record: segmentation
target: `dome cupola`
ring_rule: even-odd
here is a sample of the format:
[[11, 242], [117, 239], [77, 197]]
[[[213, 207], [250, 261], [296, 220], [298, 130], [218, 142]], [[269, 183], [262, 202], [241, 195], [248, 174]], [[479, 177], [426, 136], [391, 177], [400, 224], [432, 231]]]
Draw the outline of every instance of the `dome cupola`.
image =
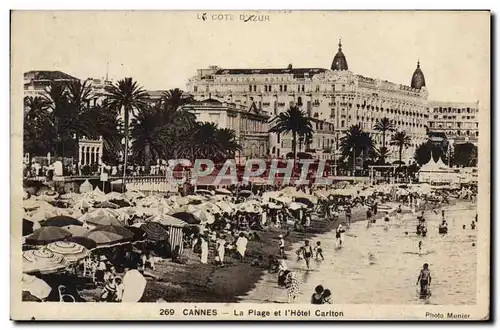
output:
[[339, 40], [339, 42], [338, 46], [339, 46], [337, 54], [335, 56], [331, 65], [331, 70], [337, 71], [341, 71], [348, 70], [348, 65], [345, 56], [342, 51], [342, 47], [341, 40]]
[[426, 86], [424, 74], [420, 68], [420, 63], [421, 62], [417, 61], [417, 67], [414, 72], [411, 81], [411, 87], [417, 89], [421, 89], [421, 88]]

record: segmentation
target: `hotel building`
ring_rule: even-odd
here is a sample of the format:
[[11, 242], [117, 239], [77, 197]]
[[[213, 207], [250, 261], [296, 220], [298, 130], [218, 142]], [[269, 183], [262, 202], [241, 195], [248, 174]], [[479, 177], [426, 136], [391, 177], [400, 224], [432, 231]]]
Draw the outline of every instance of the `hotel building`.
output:
[[254, 106], [249, 107], [239, 104], [220, 101], [212, 99], [207, 99], [189, 104], [182, 107], [183, 110], [188, 111], [194, 114], [198, 122], [208, 122], [216, 124], [221, 129], [230, 129], [235, 132], [237, 140], [242, 145], [242, 152], [237, 157], [241, 162], [245, 159], [256, 157], [262, 158], [266, 156], [269, 148], [268, 129], [269, 131], [269, 116]]
[[471, 102], [467, 103], [461, 102], [442, 102], [430, 101], [430, 114], [428, 122], [429, 131], [444, 133], [449, 141], [450, 139], [455, 143], [464, 143], [469, 142], [477, 145], [479, 132], [478, 130], [479, 102]]
[[[342, 50], [342, 45], [339, 41], [339, 48], [329, 69], [319, 68], [294, 68], [291, 63], [285, 68], [239, 69], [229, 69], [211, 66], [207, 69], [198, 69], [197, 74], [188, 81], [187, 90], [196, 100], [215, 99], [248, 107], [252, 105], [264, 112], [271, 118], [295, 105], [301, 108], [310, 118], [333, 125], [333, 130], [327, 134], [323, 131], [321, 138], [321, 150], [325, 139], [325, 149], [329, 150], [333, 146], [337, 147], [337, 133], [341, 137], [350, 126], [358, 124], [366, 131], [372, 134], [375, 143], [380, 147], [382, 134], [373, 130], [373, 126], [380, 118], [387, 117], [393, 121], [396, 130], [404, 131], [412, 138], [411, 147], [405, 150], [404, 160], [408, 160], [414, 153], [415, 147], [426, 140], [426, 131], [425, 124], [428, 119], [428, 93], [425, 86], [425, 78], [418, 62], [408, 85], [393, 83], [386, 80], [371, 78], [356, 74], [349, 70], [346, 58]], [[269, 154], [274, 157], [283, 157], [288, 151], [288, 142], [282, 142], [291, 138], [286, 136], [279, 139], [276, 134], [269, 134]], [[393, 160], [397, 158], [396, 147], [388, 147], [390, 136], [386, 138], [387, 147], [394, 149]], [[316, 152], [316, 157], [321, 158]]]

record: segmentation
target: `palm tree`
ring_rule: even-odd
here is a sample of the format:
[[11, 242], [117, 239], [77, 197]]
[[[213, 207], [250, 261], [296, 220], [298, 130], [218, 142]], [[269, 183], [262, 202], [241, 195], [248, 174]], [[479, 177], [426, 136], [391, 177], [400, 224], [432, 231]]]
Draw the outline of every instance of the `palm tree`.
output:
[[89, 104], [91, 97], [91, 88], [86, 80], [83, 84], [79, 81], [75, 81], [68, 84], [67, 89], [67, 97], [68, 105], [67, 116], [68, 120], [65, 122], [66, 128], [70, 135], [75, 137], [76, 156], [79, 157], [78, 146], [81, 136], [89, 137], [89, 138], [98, 136], [98, 128], [95, 124], [95, 118], [89, 110]]
[[149, 171], [152, 159], [159, 159], [164, 155], [165, 149], [165, 145], [172, 145], [173, 143], [168, 133], [167, 126], [161, 124], [161, 114], [157, 108], [146, 108], [139, 111], [136, 117], [132, 119], [130, 126], [131, 127], [132, 147], [132, 152], [134, 159], [142, 161], [145, 165], [147, 171]]
[[378, 162], [383, 165], [385, 164], [385, 159], [390, 156], [391, 152], [388, 147], [382, 147], [374, 149], [377, 157], [378, 157]]
[[218, 129], [216, 133], [216, 137], [221, 150], [223, 154], [222, 156], [226, 159], [230, 158], [234, 158], [236, 151], [241, 151], [242, 147], [237, 141], [236, 135], [234, 131], [225, 127], [224, 129]]
[[178, 88], [174, 88], [164, 92], [162, 96], [162, 102], [175, 111], [179, 109], [179, 107], [192, 102], [194, 101], [193, 97], [185, 92]]
[[124, 111], [124, 137], [125, 141], [124, 154], [123, 183], [123, 190], [125, 190], [125, 179], [127, 166], [128, 156], [129, 130], [129, 119], [131, 112], [133, 115], [138, 111], [147, 107], [148, 93], [131, 78], [127, 77], [119, 81], [115, 84], [105, 87], [106, 94], [105, 107], [110, 109], [114, 109], [117, 113]]
[[57, 146], [61, 141], [61, 154], [64, 159], [64, 144], [66, 139], [69, 138], [69, 133], [64, 130], [65, 124], [67, 117], [68, 101], [66, 87], [66, 83], [57, 83], [53, 82], [48, 88], [44, 96], [45, 99], [48, 104], [48, 109], [50, 113], [50, 117], [55, 131], [55, 139], [56, 137], [54, 152], [56, 157], [58, 149]]
[[294, 159], [296, 159], [297, 153], [297, 136], [301, 137], [308, 138], [314, 133], [311, 122], [310, 118], [307, 117], [305, 112], [301, 110], [295, 106], [291, 106], [287, 111], [279, 114], [274, 118], [270, 122], [275, 124], [270, 128], [269, 132], [281, 134], [286, 133], [284, 134], [291, 133], [292, 135], [292, 152], [294, 156]]
[[405, 131], [397, 131], [391, 138], [390, 144], [398, 147], [399, 153], [399, 164], [402, 164], [402, 155], [403, 149], [404, 149], [408, 148], [411, 144], [411, 138], [407, 135]]
[[363, 162], [373, 149], [373, 141], [369, 133], [363, 131], [363, 129], [358, 125], [354, 125], [349, 128], [344, 137], [341, 138], [341, 148], [343, 157], [348, 159], [352, 159], [352, 164], [353, 172], [355, 172], [355, 161], [357, 157], [362, 156]]
[[[377, 121], [373, 128], [375, 131], [382, 132], [382, 147], [386, 147], [385, 139], [386, 135], [387, 130], [388, 131], [390, 132], [394, 130], [394, 126], [393, 121], [386, 117], [383, 117]], [[382, 163], [385, 163], [385, 156], [382, 156], [381, 159]]]
[[23, 141], [23, 147], [25, 151], [31, 154], [45, 154], [48, 152], [53, 152], [54, 132], [50, 114], [47, 110], [49, 104], [44, 97], [36, 96], [34, 97], [28, 96], [24, 98], [24, 118]]

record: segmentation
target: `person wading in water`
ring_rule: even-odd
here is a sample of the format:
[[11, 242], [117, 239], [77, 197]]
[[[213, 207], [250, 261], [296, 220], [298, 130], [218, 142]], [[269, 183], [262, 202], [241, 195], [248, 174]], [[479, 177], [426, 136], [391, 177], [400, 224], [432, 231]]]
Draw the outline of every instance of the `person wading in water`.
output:
[[425, 297], [429, 296], [428, 286], [429, 287], [431, 283], [431, 276], [430, 271], [428, 268], [429, 265], [427, 263], [423, 263], [423, 268], [420, 272], [419, 276], [417, 280], [417, 285], [420, 284], [420, 295], [421, 297]]

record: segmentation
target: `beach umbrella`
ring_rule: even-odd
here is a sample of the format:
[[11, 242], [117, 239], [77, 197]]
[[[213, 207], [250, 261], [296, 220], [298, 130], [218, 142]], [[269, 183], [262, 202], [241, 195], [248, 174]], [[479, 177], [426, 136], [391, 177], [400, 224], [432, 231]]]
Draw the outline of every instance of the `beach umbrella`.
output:
[[126, 226], [125, 228], [133, 233], [134, 236], [133, 236], [132, 240], [135, 241], [141, 241], [145, 239], [146, 234], [144, 230], [139, 227], [143, 224], [141, 223], [137, 223], [131, 226]]
[[194, 212], [193, 213], [197, 218], [201, 220], [201, 223], [206, 223], [211, 224], [215, 222], [215, 218], [211, 211], [207, 209], [201, 209]]
[[204, 189], [199, 189], [194, 193], [199, 194], [211, 195], [213, 194], [212, 191]]
[[89, 226], [75, 225], [71, 225], [62, 227], [61, 228], [66, 230], [72, 234], [72, 236], [82, 236], [87, 233], [94, 228], [89, 228]]
[[307, 205], [302, 203], [296, 202], [292, 202], [288, 204], [287, 207], [288, 208], [292, 210], [296, 210], [300, 209], [307, 208]]
[[87, 233], [84, 237], [91, 239], [97, 243], [97, 247], [101, 247], [110, 246], [116, 244], [130, 241], [133, 238], [134, 234], [130, 231], [124, 228], [122, 229], [127, 231], [129, 233], [126, 237], [118, 233], [104, 230], [98, 228]]
[[42, 245], [56, 241], [63, 240], [66, 238], [71, 236], [71, 233], [59, 227], [49, 226], [45, 226], [47, 227], [42, 227], [36, 230], [30, 235], [26, 239], [26, 244], [33, 245]]
[[247, 197], [253, 194], [252, 193], [250, 190], [240, 190], [238, 194], [244, 197], [246, 196]]
[[216, 194], [225, 195], [232, 195], [232, 192], [227, 189], [223, 188], [218, 188], [220, 189], [216, 189], [215, 192]]
[[72, 225], [76, 226], [80, 226], [84, 223], [72, 217], [62, 215], [58, 215], [47, 219], [47, 220], [41, 222], [40, 224], [43, 226], [49, 226], [62, 227]]
[[107, 215], [103, 215], [105, 216], [100, 216], [86, 220], [86, 224], [87, 223], [98, 226], [107, 226], [112, 225], [116, 226], [120, 226], [123, 224], [115, 217], [114, 217]]
[[22, 221], [22, 236], [26, 236], [32, 234], [34, 230], [34, 222], [25, 218], [23, 218]]
[[275, 199], [275, 200], [282, 203], [286, 205], [292, 202], [293, 201], [291, 197], [287, 196], [280, 196], [276, 198]]
[[92, 204], [88, 201], [85, 199], [81, 199], [77, 201], [72, 205], [73, 210], [74, 209], [88, 209], [92, 207]]
[[282, 207], [282, 206], [272, 202], [268, 202], [267, 205], [268, 208], [273, 209], [281, 209]]
[[134, 235], [134, 233], [122, 226], [110, 225], [107, 226], [99, 227], [93, 230], [94, 231], [104, 231], [114, 233], [123, 236], [123, 237], [128, 239], [132, 239]]
[[134, 303], [138, 302], [142, 297], [144, 293], [147, 282], [143, 275], [136, 269], [133, 269], [126, 272], [123, 278], [123, 285], [124, 289], [122, 298], [122, 302], [127, 302]]
[[184, 227], [188, 225], [186, 222], [180, 219], [166, 214], [162, 214], [162, 215], [153, 216], [146, 219], [146, 222], [153, 222], [158, 223], [164, 226], [180, 227]]
[[230, 213], [234, 211], [234, 204], [231, 203], [226, 201], [219, 201], [215, 203], [217, 204], [216, 205], [224, 212]]
[[196, 195], [188, 195], [186, 197], [189, 202], [189, 203], [198, 202], [202, 202], [207, 200], [208, 199], [204, 196]]
[[174, 217], [180, 219], [189, 224], [200, 224], [201, 222], [202, 221], [193, 214], [194, 213], [184, 212], [178, 212], [171, 215]]
[[169, 235], [168, 231], [160, 224], [156, 222], [145, 222], [140, 228], [144, 230], [147, 238], [156, 241], [162, 241], [168, 239]]
[[296, 197], [295, 200], [295, 202], [301, 203], [306, 205], [306, 207], [311, 208], [315, 207], [314, 206], [314, 203], [310, 200], [308, 198], [302, 197]]
[[26, 274], [22, 274], [22, 288], [23, 292], [28, 292], [39, 300], [43, 300], [47, 298], [52, 290], [52, 288], [43, 280], [31, 275]]
[[88, 256], [89, 252], [87, 248], [82, 245], [78, 244], [74, 242], [70, 242], [64, 241], [65, 242], [58, 241], [60, 242], [54, 242], [47, 245], [46, 248], [54, 253], [62, 255], [68, 262], [75, 262]]
[[116, 209], [120, 208], [120, 206], [116, 204], [106, 200], [107, 201], [104, 201], [100, 202], [95, 205], [96, 208], [105, 208]]
[[47, 274], [61, 271], [66, 269], [68, 265], [67, 260], [61, 255], [53, 252], [45, 248], [37, 250], [27, 250], [22, 253], [22, 259], [23, 273], [31, 273], [38, 272], [43, 274]]
[[119, 208], [125, 207], [129, 207], [131, 206], [130, 202], [127, 201], [123, 199], [113, 199], [108, 202], [111, 203], [115, 205], [118, 205]]
[[[71, 242], [73, 242], [83, 246], [89, 250], [91, 250], [97, 247], [97, 243], [92, 239], [86, 237], [80, 236], [73, 236], [68, 238], [67, 237], [66, 241]], [[86, 234], [85, 232], [84, 236]]]

